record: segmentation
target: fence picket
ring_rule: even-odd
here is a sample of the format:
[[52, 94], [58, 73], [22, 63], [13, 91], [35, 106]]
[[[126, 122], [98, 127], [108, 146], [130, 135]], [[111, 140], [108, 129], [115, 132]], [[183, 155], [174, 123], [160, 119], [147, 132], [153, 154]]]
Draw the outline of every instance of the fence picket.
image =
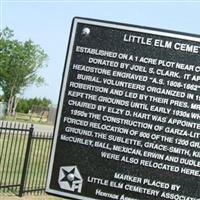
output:
[[44, 192], [45, 187], [47, 172], [48, 163], [50, 155], [50, 151], [52, 143], [52, 134], [44, 132], [45, 133], [39, 133], [35, 132], [33, 127], [28, 128], [28, 125], [20, 124], [21, 123], [15, 124], [1, 121], [0, 124], [0, 196], [3, 191], [3, 193], [12, 192], [21, 197], [24, 193], [35, 192]]

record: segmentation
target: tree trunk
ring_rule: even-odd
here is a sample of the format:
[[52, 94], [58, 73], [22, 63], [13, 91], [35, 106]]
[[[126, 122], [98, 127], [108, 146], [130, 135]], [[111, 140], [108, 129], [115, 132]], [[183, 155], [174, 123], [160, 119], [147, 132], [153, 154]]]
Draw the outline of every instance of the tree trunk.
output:
[[14, 97], [14, 102], [13, 106], [12, 115], [15, 116], [16, 112], [16, 110], [18, 102], [18, 98], [16, 97]]
[[7, 99], [8, 97], [7, 102], [7, 115], [11, 115], [12, 113], [13, 106], [14, 100], [15, 97], [14, 97], [13, 93], [14, 87], [12, 87], [9, 95], [7, 92], [6, 97]]
[[12, 101], [12, 97], [10, 96], [7, 103], [7, 115], [10, 115], [11, 113]]

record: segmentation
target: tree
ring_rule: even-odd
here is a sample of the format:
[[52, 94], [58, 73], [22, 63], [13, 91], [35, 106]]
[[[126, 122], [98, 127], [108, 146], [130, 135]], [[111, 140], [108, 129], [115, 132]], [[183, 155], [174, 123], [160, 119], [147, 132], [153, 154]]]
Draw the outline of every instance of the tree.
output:
[[32, 98], [28, 99], [24, 98], [19, 98], [19, 99], [16, 110], [17, 112], [26, 113], [27, 113], [35, 107], [42, 108], [47, 108], [52, 105], [52, 101], [50, 99], [44, 98], [40, 99], [42, 98]]
[[4, 96], [4, 101], [7, 102], [7, 113], [10, 114], [14, 113], [17, 105], [17, 94], [21, 94], [25, 88], [33, 84], [39, 86], [44, 83], [44, 79], [37, 74], [39, 68], [46, 66], [47, 55], [44, 51], [40, 46], [35, 44], [30, 40], [23, 42], [13, 39], [14, 35], [13, 31], [7, 27], [0, 32], [0, 88], [2, 89]]

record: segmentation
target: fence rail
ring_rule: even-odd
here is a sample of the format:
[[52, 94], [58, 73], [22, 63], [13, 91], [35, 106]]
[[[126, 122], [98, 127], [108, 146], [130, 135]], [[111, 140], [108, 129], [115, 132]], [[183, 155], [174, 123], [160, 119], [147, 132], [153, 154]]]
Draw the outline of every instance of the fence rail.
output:
[[4, 122], [0, 122], [0, 192], [3, 193], [11, 192], [21, 197], [24, 193], [33, 192], [43, 192], [45, 188], [45, 185], [47, 174], [48, 163], [50, 155], [50, 151], [52, 143], [52, 133], [44, 132], [35, 132], [33, 126], [30, 126], [22, 124]]

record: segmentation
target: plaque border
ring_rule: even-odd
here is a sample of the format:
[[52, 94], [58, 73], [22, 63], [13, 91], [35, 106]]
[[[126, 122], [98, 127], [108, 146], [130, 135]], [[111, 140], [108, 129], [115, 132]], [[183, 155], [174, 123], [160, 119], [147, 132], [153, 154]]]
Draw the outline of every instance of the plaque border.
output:
[[175, 31], [165, 30], [163, 29], [147, 27], [127, 24], [107, 21], [87, 18], [78, 17], [74, 17], [72, 23], [67, 51], [62, 78], [62, 80], [59, 97], [58, 105], [57, 109], [56, 118], [53, 134], [53, 140], [48, 170], [47, 177], [46, 189], [45, 190], [47, 193], [57, 195], [55, 196], [68, 197], [73, 199], [82, 200], [99, 200], [101, 199], [96, 199], [66, 192], [59, 191], [50, 188], [50, 184], [52, 176], [53, 166], [55, 154], [57, 143], [58, 132], [60, 123], [62, 110], [63, 106], [64, 97], [67, 83], [69, 70], [72, 56], [75, 38], [77, 25], [80, 23], [91, 25], [95, 25], [97, 26], [117, 29], [122, 30], [131, 31], [150, 34], [161, 36], [169, 37], [179, 39], [188, 40], [200, 43], [200, 35], [195, 34], [191, 34]]

